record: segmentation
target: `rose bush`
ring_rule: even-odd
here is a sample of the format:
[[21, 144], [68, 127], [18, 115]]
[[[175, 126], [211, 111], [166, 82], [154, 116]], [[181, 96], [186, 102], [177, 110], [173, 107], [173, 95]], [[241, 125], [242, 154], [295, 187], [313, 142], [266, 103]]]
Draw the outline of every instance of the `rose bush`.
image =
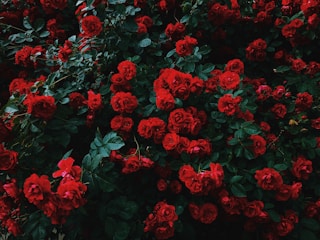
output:
[[320, 60], [319, 56], [320, 6], [316, 0], [269, 1], [219, 0], [80, 0], [76, 1], [66, 0], [0, 0], [0, 64], [1, 68], [0, 117], [0, 220], [4, 239], [274, 239], [288, 239], [311, 240], [320, 238]]

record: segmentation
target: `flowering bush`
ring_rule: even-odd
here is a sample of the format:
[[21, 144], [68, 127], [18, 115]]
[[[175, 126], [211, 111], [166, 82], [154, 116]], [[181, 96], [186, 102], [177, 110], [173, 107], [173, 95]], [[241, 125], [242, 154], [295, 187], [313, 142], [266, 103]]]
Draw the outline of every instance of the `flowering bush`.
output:
[[1, 67], [0, 170], [0, 219], [3, 236], [7, 239], [225, 239], [288, 239], [311, 240], [320, 238], [320, 83], [319, 35], [320, 31], [320, 5], [316, 0], [268, 1], [155, 0], [39, 0], [0, 0], [0, 63]]

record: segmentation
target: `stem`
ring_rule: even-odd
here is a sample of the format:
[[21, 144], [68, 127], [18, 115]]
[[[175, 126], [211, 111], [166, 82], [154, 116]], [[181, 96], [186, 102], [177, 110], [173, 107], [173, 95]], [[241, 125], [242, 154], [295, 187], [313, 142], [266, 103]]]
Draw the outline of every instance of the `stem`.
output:
[[51, 84], [50, 87], [52, 87], [56, 84], [62, 81], [71, 76], [73, 75], [71, 74], [69, 75], [67, 75], [59, 79]]

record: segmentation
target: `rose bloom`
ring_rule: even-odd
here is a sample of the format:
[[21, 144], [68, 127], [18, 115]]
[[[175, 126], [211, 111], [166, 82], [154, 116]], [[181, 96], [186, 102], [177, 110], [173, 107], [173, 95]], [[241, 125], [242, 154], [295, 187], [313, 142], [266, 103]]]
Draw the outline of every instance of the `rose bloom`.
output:
[[87, 104], [89, 109], [93, 111], [95, 111], [101, 109], [103, 106], [102, 102], [101, 95], [100, 93], [96, 94], [91, 90], [89, 90], [88, 93], [88, 99]]
[[229, 71], [227, 71], [219, 75], [219, 84], [222, 89], [227, 90], [233, 90], [235, 89], [239, 86], [240, 82], [240, 78], [239, 74]]
[[246, 204], [243, 212], [246, 217], [251, 218], [257, 217], [261, 214], [264, 207], [264, 203], [263, 202], [258, 200], [253, 200], [255, 201], [247, 202]]
[[125, 132], [130, 133], [134, 124], [133, 119], [129, 117], [125, 117], [121, 115], [116, 115], [118, 116], [113, 117], [111, 121], [110, 120], [110, 125], [111, 129], [115, 131]]
[[141, 167], [141, 162], [138, 156], [137, 155], [133, 155], [123, 159], [123, 163], [124, 165], [122, 169], [122, 173], [127, 174], [139, 171]]
[[51, 185], [49, 179], [48, 181], [48, 176], [44, 175], [43, 175], [39, 177], [37, 174], [34, 173], [26, 179], [25, 180], [23, 187], [23, 191], [25, 196], [28, 200], [29, 202], [34, 204], [36, 205], [38, 204], [45, 199], [45, 197], [51, 193]]
[[177, 220], [178, 220], [178, 216], [175, 211], [175, 207], [174, 205], [170, 205], [164, 202], [160, 202], [155, 205], [156, 212], [156, 216], [159, 223], [166, 222], [173, 222]]
[[217, 218], [218, 214], [218, 210], [217, 206], [211, 203], [204, 203], [200, 208], [199, 217], [199, 221], [205, 224], [211, 224]]
[[278, 118], [284, 118], [285, 114], [286, 116], [287, 110], [287, 109], [285, 105], [280, 103], [276, 103], [271, 109], [271, 110], [275, 115]]
[[272, 94], [273, 99], [278, 100], [279, 100], [285, 95], [286, 91], [285, 87], [281, 85], [277, 86], [276, 87], [273, 91]]
[[183, 57], [192, 54], [194, 47], [198, 44], [197, 39], [193, 38], [189, 36], [185, 36], [184, 39], [180, 40], [179, 39], [176, 43], [176, 52], [179, 56]]
[[12, 96], [13, 93], [17, 93], [17, 92], [21, 94], [29, 94], [30, 92], [30, 90], [31, 86], [35, 83], [31, 82], [27, 82], [24, 78], [15, 78], [10, 82], [9, 87], [9, 91]]
[[182, 182], [186, 182], [186, 181], [195, 177], [196, 173], [191, 165], [184, 165], [182, 166], [181, 166], [178, 173], [179, 177], [179, 178]]
[[198, 220], [200, 216], [200, 207], [194, 203], [192, 201], [190, 204], [189, 202], [188, 208], [191, 215], [195, 220]]
[[298, 93], [297, 96], [296, 101], [295, 99], [296, 111], [300, 112], [308, 109], [312, 106], [313, 100], [313, 96], [307, 92], [301, 92], [303, 93]]
[[253, 144], [252, 146], [255, 157], [257, 157], [263, 155], [266, 151], [266, 140], [262, 137], [259, 135], [251, 135], [250, 138], [253, 142]]
[[55, 104], [55, 99], [51, 96], [34, 96], [29, 94], [23, 103], [23, 104], [27, 106], [27, 113], [28, 113], [38, 118], [40, 118], [44, 120], [48, 120], [52, 118], [55, 112], [57, 107]]
[[294, 199], [298, 199], [302, 190], [302, 183], [300, 182], [295, 182], [297, 183], [293, 183], [291, 187], [291, 198]]
[[66, 182], [59, 185], [57, 191], [58, 195], [62, 198], [62, 209], [67, 210], [71, 210], [75, 208], [78, 208], [86, 203], [86, 198], [85, 200], [84, 195], [87, 190], [87, 186], [81, 182], [71, 180]]
[[175, 105], [175, 100], [172, 94], [167, 90], [163, 89], [160, 89], [156, 91], [156, 105], [158, 109], [165, 111], [170, 111], [174, 109]]
[[30, 58], [31, 54], [33, 48], [29, 46], [24, 46], [22, 49], [18, 50], [15, 54], [15, 64], [21, 65], [25, 67], [27, 67], [33, 64]]
[[291, 63], [291, 67], [294, 72], [299, 73], [304, 69], [308, 66], [307, 65], [302, 59], [298, 58], [299, 59], [293, 59]]
[[229, 71], [234, 72], [238, 74], [239, 74], [239, 75], [244, 73], [244, 63], [239, 59], [233, 59], [228, 61], [225, 67], [225, 71]]
[[14, 151], [10, 150], [4, 149], [4, 147], [1, 143], [0, 148], [0, 170], [5, 171], [13, 169], [16, 165], [18, 160], [18, 153]]
[[283, 184], [283, 180], [282, 177], [279, 172], [274, 169], [270, 168], [264, 168], [260, 170], [256, 170], [255, 176], [254, 176], [257, 181], [257, 184], [264, 190], [277, 190]]
[[91, 15], [84, 17], [81, 21], [81, 25], [82, 31], [81, 36], [89, 38], [91, 38], [100, 34], [102, 30], [102, 23], [98, 17], [93, 15]]
[[136, 76], [136, 65], [132, 62], [128, 60], [126, 60], [121, 62], [120, 62], [117, 67], [117, 68], [119, 72], [126, 80], [130, 80]]
[[122, 113], [131, 113], [135, 110], [138, 105], [138, 101], [136, 97], [130, 92], [117, 92], [111, 99], [111, 105], [114, 111]]
[[230, 94], [226, 94], [219, 98], [218, 103], [218, 109], [219, 111], [224, 113], [229, 116], [234, 115], [235, 113], [239, 108], [239, 106], [238, 106], [241, 101], [242, 100], [240, 96], [234, 97]]
[[294, 223], [292, 222], [288, 219], [284, 217], [282, 217], [280, 222], [276, 224], [276, 230], [278, 235], [282, 237], [286, 236], [287, 235], [291, 232], [293, 231], [294, 227]]
[[315, 129], [320, 130], [320, 117], [319, 117], [315, 119], [312, 119], [311, 122], [311, 127], [313, 127]]
[[312, 162], [313, 161], [308, 160], [304, 157], [303, 156], [299, 156], [295, 162], [293, 164], [292, 169], [292, 173], [297, 179], [301, 180], [307, 180], [312, 172], [313, 171]]
[[162, 144], [163, 148], [167, 151], [171, 151], [176, 149], [176, 148], [180, 142], [180, 136], [174, 132], [170, 133], [167, 133], [162, 140]]
[[75, 166], [73, 165], [75, 161], [72, 157], [68, 157], [68, 158], [60, 160], [57, 165], [59, 169], [58, 171], [53, 172], [52, 176], [55, 178], [61, 177], [70, 179], [74, 179], [75, 181], [79, 181], [81, 176], [81, 167], [76, 165]]
[[45, 9], [52, 8], [62, 10], [67, 7], [67, 0], [40, 0], [40, 2]]
[[212, 151], [212, 147], [210, 143], [207, 139], [199, 139], [195, 140], [191, 140], [187, 149], [187, 153], [193, 156], [203, 157], [207, 155], [210, 155]]
[[77, 109], [81, 107], [86, 105], [85, 103], [86, 99], [85, 98], [81, 93], [77, 92], [73, 92], [69, 94], [69, 101], [70, 99], [69, 103], [70, 107], [74, 109]]
[[173, 180], [171, 181], [170, 181], [169, 185], [169, 189], [170, 189], [172, 193], [177, 194], [179, 194], [182, 190], [182, 185], [179, 180]]
[[283, 184], [279, 187], [279, 188], [276, 193], [275, 198], [278, 201], [288, 201], [290, 198], [292, 194], [292, 189], [291, 185]]

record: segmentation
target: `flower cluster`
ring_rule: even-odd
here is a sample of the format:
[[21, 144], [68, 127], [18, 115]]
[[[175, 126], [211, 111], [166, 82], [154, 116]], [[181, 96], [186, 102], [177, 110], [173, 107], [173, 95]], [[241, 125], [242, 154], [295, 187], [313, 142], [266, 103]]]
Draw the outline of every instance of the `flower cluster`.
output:
[[62, 234], [67, 239], [208, 239], [214, 236], [218, 239], [237, 239], [240, 235], [247, 239], [272, 239], [319, 240], [320, 224], [319, 158], [320, 154], [320, 65], [318, 36], [320, 32], [319, 3], [315, 0], [290, 1], [154, 0], [30, 0], [22, 1], [1, 1], [0, 10], [0, 149], [0, 229], [11, 239], [58, 239]]

